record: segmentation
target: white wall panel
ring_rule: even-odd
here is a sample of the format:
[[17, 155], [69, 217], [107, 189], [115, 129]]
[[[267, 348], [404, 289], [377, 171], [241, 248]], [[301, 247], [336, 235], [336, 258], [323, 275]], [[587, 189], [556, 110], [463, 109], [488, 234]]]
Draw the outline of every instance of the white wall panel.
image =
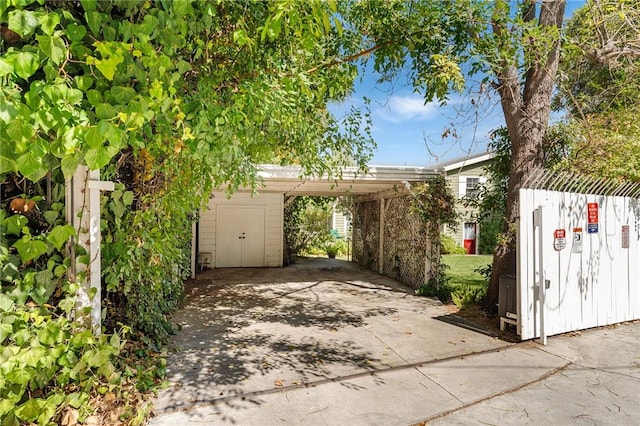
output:
[[[551, 335], [636, 319], [640, 319], [640, 229], [638, 225], [638, 200], [622, 197], [610, 197], [528, 189], [522, 189], [520, 193], [520, 219], [518, 231], [518, 294], [519, 319], [518, 330], [522, 340], [540, 337], [539, 306], [534, 274], [537, 269], [534, 263], [536, 256], [533, 244], [533, 211], [539, 206], [543, 206], [543, 219], [544, 275], [550, 282], [550, 288], [546, 290], [544, 312], [545, 334]], [[587, 206], [589, 202], [598, 202], [598, 233], [588, 233]], [[555, 229], [566, 229], [567, 247], [559, 251], [553, 249]], [[573, 249], [573, 228], [582, 228], [582, 253], [576, 253]], [[622, 248], [622, 225], [630, 225], [629, 248]]]
[[250, 193], [240, 192], [236, 193], [229, 199], [224, 192], [216, 191], [211, 199], [207, 210], [202, 211], [199, 224], [199, 252], [211, 252], [216, 260], [216, 230], [218, 225], [216, 213], [218, 206], [243, 207], [264, 207], [265, 211], [265, 267], [281, 267], [283, 263], [283, 254], [282, 250], [283, 240], [283, 195], [276, 193], [261, 193], [253, 197]]

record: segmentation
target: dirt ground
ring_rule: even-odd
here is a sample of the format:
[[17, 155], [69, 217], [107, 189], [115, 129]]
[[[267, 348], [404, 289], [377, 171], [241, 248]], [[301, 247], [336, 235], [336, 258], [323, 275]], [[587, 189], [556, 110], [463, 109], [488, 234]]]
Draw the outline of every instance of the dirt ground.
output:
[[496, 315], [489, 316], [480, 306], [476, 305], [467, 306], [461, 309], [452, 303], [450, 303], [445, 305], [446, 309], [452, 314], [472, 323], [503, 340], [511, 342], [515, 342], [520, 341], [517, 334], [514, 325], [507, 324], [505, 331], [500, 331], [499, 321], [499, 317]]

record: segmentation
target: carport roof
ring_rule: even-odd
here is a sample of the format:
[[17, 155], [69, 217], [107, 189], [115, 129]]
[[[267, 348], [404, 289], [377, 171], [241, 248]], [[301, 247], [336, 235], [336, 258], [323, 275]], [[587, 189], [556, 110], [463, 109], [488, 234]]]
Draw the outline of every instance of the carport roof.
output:
[[367, 172], [360, 172], [354, 167], [347, 167], [340, 176], [305, 177], [301, 168], [296, 166], [261, 165], [259, 175], [263, 180], [263, 188], [259, 188], [259, 192], [276, 192], [288, 195], [316, 195], [320, 196], [353, 195], [371, 194], [405, 187], [407, 183], [425, 181], [439, 174], [433, 169], [423, 167], [401, 166], [369, 166]]

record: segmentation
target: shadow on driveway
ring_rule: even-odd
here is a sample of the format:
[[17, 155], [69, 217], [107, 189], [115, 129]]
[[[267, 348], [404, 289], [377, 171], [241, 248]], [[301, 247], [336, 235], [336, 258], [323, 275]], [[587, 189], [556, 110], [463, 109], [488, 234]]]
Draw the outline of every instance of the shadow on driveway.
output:
[[457, 327], [435, 319], [448, 313], [438, 300], [414, 296], [412, 290], [393, 280], [348, 262], [319, 258], [304, 260], [300, 263], [286, 268], [252, 269], [221, 269], [206, 271], [187, 284], [185, 304], [172, 320], [182, 328], [174, 338], [168, 361], [169, 388], [161, 392], [155, 404], [155, 414], [160, 417], [178, 410], [198, 416], [198, 407], [213, 406], [222, 422], [233, 423], [233, 413], [246, 407], [262, 404], [261, 395], [294, 389], [318, 387], [326, 383], [334, 383], [358, 391], [362, 385], [355, 385], [353, 378], [373, 376], [372, 386], [385, 386], [385, 376], [373, 373], [413, 368], [422, 363], [507, 346], [504, 342], [483, 334]]

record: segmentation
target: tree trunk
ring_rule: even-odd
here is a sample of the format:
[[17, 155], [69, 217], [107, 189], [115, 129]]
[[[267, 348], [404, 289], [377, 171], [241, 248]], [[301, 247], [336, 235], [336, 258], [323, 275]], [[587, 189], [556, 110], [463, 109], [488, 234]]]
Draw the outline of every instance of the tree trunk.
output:
[[[519, 217], [519, 192], [523, 181], [542, 169], [544, 160], [543, 139], [547, 129], [551, 105], [551, 97], [559, 62], [560, 41], [558, 37], [549, 52], [536, 52], [536, 57], [541, 58], [530, 66], [526, 74], [523, 86], [518, 75], [516, 67], [511, 64], [495, 71], [498, 78], [498, 91], [512, 147], [512, 153], [506, 203], [505, 241], [494, 249], [492, 276], [485, 301], [488, 311], [495, 313], [497, 309], [500, 276], [504, 274], [516, 274], [516, 247], [515, 243], [516, 229]], [[565, 0], [555, 0], [541, 3], [538, 26], [561, 28], [565, 9]], [[531, 9], [523, 8], [525, 20], [531, 19]]]

